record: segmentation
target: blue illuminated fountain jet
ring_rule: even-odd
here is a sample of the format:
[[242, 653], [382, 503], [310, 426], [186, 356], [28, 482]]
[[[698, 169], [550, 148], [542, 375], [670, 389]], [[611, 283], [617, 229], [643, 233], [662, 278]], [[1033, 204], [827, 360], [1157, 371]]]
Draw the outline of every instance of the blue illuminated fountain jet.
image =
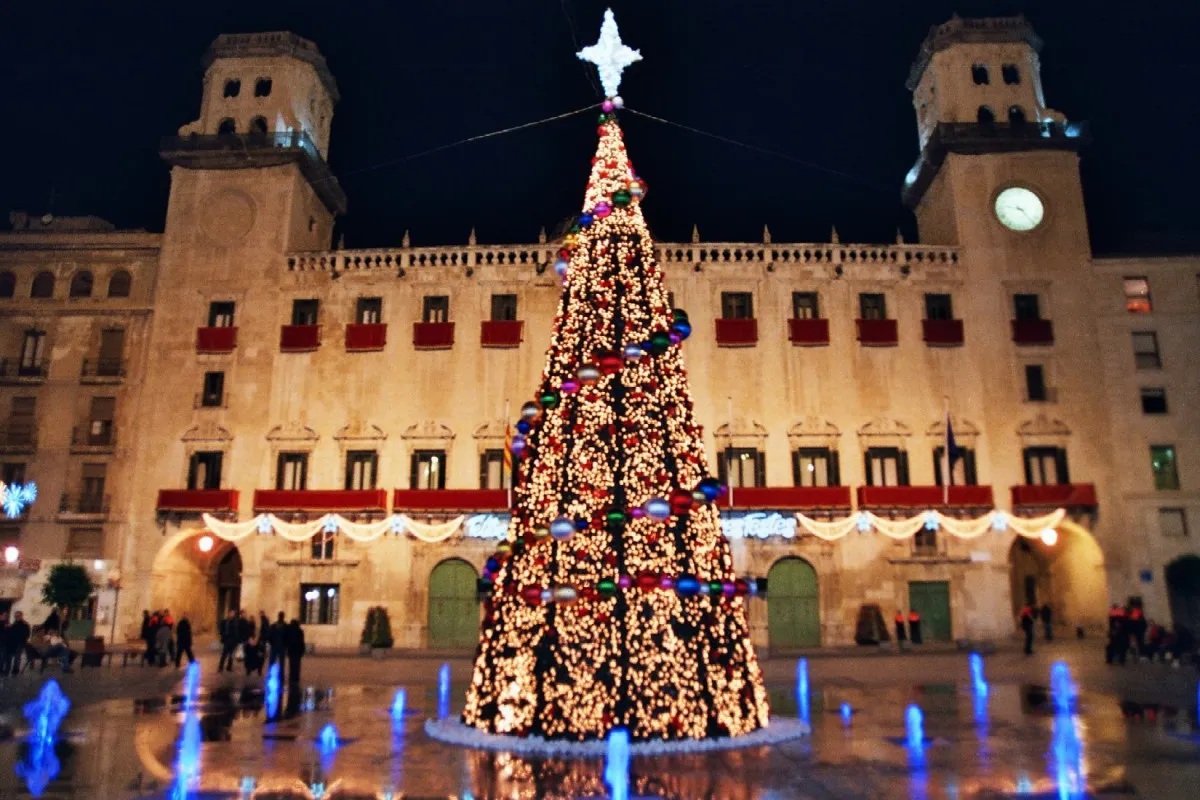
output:
[[15, 766], [16, 774], [23, 780], [32, 797], [40, 797], [59, 773], [61, 766], [55, 753], [55, 744], [58, 730], [70, 707], [70, 703], [55, 680], [51, 679], [44, 684], [37, 697], [23, 706], [23, 713], [32, 727], [27, 741], [29, 748], [27, 756]]
[[201, 732], [199, 715], [196, 710], [196, 700], [198, 692], [200, 666], [197, 661], [188, 665], [185, 675], [183, 700], [184, 720], [178, 746], [175, 767], [175, 778], [168, 795], [171, 800], [183, 800], [190, 796], [198, 783], [200, 775]]
[[810, 723], [809, 680], [807, 659], [799, 658], [797, 664], [796, 690], [798, 715], [805, 724]]
[[622, 728], [616, 728], [608, 735], [604, 779], [609, 789], [610, 800], [628, 800], [629, 784], [630, 741], [628, 731]]
[[265, 698], [267, 718], [271, 720], [275, 719], [278, 715], [281, 686], [280, 674], [281, 666], [278, 661], [269, 666], [265, 687]]
[[1082, 745], [1074, 717], [1074, 711], [1077, 700], [1077, 688], [1071, 680], [1069, 668], [1062, 661], [1053, 663], [1051, 673], [1051, 694], [1055, 707], [1055, 714], [1051, 747], [1048, 757], [1051, 777], [1057, 788], [1057, 797], [1061, 800], [1080, 800], [1086, 796], [1086, 771], [1084, 766]]
[[438, 686], [438, 718], [443, 719], [449, 716], [450, 710], [450, 665], [444, 662], [439, 669]]

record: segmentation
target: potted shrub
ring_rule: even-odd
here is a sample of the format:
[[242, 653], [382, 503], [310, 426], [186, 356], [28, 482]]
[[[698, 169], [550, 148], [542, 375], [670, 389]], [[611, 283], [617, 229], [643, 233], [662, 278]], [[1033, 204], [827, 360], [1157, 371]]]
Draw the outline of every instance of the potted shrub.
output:
[[93, 620], [72, 620], [78, 609], [87, 603], [95, 588], [86, 568], [79, 564], [64, 562], [52, 566], [42, 589], [42, 603], [53, 608], [67, 608], [67, 613], [62, 621], [64, 637], [65, 639], [70, 624], [70, 635], [79, 638], [85, 638], [92, 634]]
[[369, 655], [372, 649], [372, 643], [377, 614], [377, 607], [372, 607], [368, 609], [366, 618], [360, 639], [360, 655]]
[[371, 629], [371, 637], [370, 642], [372, 657], [382, 658], [385, 650], [391, 648], [394, 643], [390, 625], [390, 619], [386, 608], [380, 606], [373, 609], [374, 615], [374, 623]]

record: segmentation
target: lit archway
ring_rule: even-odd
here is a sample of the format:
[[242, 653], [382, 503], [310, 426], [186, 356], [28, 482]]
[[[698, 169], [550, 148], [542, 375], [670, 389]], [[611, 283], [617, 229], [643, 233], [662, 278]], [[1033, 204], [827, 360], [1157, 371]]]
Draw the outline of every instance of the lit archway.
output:
[[816, 570], [810, 563], [800, 557], [784, 557], [775, 562], [768, 572], [768, 587], [767, 602], [769, 646], [774, 650], [804, 647], [818, 647], [821, 641], [818, 582]]
[[186, 615], [191, 622], [195, 635], [215, 632], [219, 617], [230, 603], [236, 608], [240, 598], [241, 555], [235, 545], [212, 535], [203, 529], [191, 529], [171, 536], [156, 555], [152, 567], [150, 605], [156, 609], [169, 608], [176, 619]]
[[1185, 555], [1169, 563], [1165, 570], [1165, 575], [1172, 621], [1176, 629], [1184, 627], [1195, 636], [1200, 632], [1200, 556], [1192, 555]]
[[1108, 605], [1107, 579], [1102, 550], [1090, 532], [1073, 521], [1063, 520], [1055, 530], [1052, 545], [1045, 540], [1016, 537], [1009, 551], [1012, 611], [1015, 625], [1021, 609], [1027, 603], [1038, 608], [1049, 604], [1056, 634], [1070, 633], [1080, 626], [1093, 634], [1104, 630]]
[[476, 647], [479, 640], [480, 615], [477, 584], [478, 576], [474, 568], [467, 561], [457, 558], [451, 558], [442, 561], [435, 566], [429, 577], [428, 647], [435, 648], [463, 649]]

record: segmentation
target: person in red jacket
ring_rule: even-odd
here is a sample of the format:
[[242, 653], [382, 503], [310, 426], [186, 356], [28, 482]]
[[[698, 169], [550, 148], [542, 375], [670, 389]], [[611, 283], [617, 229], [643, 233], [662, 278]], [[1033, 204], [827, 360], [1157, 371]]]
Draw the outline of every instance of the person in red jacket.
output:
[[898, 610], [894, 619], [896, 640], [899, 648], [907, 640], [905, 624], [905, 616], [903, 610]]
[[1024, 634], [1024, 651], [1025, 655], [1032, 655], [1034, 635], [1036, 625], [1035, 620], [1035, 613], [1031, 605], [1027, 604], [1022, 607], [1020, 614], [1020, 624]]
[[1127, 620], [1125, 609], [1113, 603], [1108, 616], [1108, 630], [1106, 646], [1106, 664], [1112, 664], [1115, 660], [1123, 666], [1126, 660], [1129, 644]]
[[914, 645], [922, 645], [921, 620], [920, 614], [914, 609], [909, 612], [908, 619], [909, 629], [911, 640]]

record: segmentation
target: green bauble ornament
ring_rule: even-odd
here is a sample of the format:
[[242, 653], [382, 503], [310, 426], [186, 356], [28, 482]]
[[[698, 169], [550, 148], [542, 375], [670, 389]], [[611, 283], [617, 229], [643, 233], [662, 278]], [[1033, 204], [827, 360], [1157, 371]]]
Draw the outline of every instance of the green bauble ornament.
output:
[[621, 510], [613, 509], [606, 514], [605, 521], [605, 525], [607, 532], [614, 535], [618, 535], [624, 532], [627, 520], [625, 513]]
[[612, 597], [616, 592], [616, 585], [614, 581], [610, 579], [603, 579], [597, 583], [597, 590], [601, 596]]
[[650, 349], [651, 355], [660, 355], [666, 352], [671, 345], [670, 335], [666, 332], [660, 331], [652, 334], [649, 341], [651, 345]]
[[676, 322], [688, 322], [688, 315], [686, 311], [677, 307], [672, 313], [673, 321]]
[[543, 409], [552, 409], [558, 407], [560, 400], [560, 396], [558, 392], [552, 390], [548, 390], [540, 395], [539, 401]]
[[719, 598], [722, 594], [723, 588], [722, 582], [718, 581], [711, 581], [709, 584], [709, 592], [711, 596]]
[[613, 205], [619, 207], [627, 206], [631, 201], [631, 195], [627, 189], [619, 189], [612, 194], [612, 201]]
[[608, 114], [602, 113], [598, 115], [598, 123], [603, 124], [609, 121], [610, 118]]

